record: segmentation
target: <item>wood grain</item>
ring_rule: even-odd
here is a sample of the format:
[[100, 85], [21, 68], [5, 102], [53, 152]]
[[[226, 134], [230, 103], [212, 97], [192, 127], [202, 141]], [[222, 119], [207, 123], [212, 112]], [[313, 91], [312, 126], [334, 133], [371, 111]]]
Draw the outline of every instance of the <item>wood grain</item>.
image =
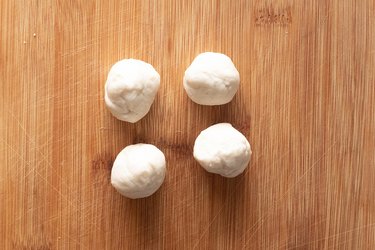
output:
[[[373, 249], [375, 242], [375, 5], [373, 0], [299, 1], [295, 0], [191, 1], [162, 0], [158, 1], [73, 1], [1, 0], [0, 5], [0, 95], [0, 249]], [[161, 88], [149, 114], [137, 124], [121, 122], [112, 117], [103, 102], [103, 86], [109, 69], [116, 60], [131, 57], [151, 62], [161, 75]], [[138, 142], [153, 143], [166, 153], [168, 173], [162, 188], [152, 197], [139, 200], [129, 200], [120, 196], [111, 186], [109, 180], [113, 159], [124, 146]], [[192, 144], [201, 130], [216, 122], [230, 122], [250, 139], [254, 153], [250, 166], [244, 174], [233, 180], [206, 173], [192, 158]], [[182, 88], [183, 72], [197, 54], [206, 51], [217, 51], [231, 56], [241, 75], [241, 87], [231, 104], [217, 107], [202, 107], [191, 102]]]

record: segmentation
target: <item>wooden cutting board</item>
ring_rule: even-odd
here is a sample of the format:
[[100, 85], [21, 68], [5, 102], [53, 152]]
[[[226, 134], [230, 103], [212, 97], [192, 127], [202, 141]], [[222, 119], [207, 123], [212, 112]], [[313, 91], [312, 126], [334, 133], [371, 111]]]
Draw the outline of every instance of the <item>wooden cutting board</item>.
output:
[[[0, 249], [373, 249], [375, 241], [375, 2], [371, 0], [298, 1], [294, 0], [226, 1], [212, 0], [179, 1], [171, 0], [149, 1], [72, 1], [2, 0], [0, 4], [0, 94]], [[137, 124], [121, 122], [110, 115], [103, 102], [103, 88], [110, 66], [122, 58], [137, 58], [151, 63], [161, 75], [161, 88], [149, 114]], [[110, 173], [113, 161], [118, 152], [127, 145], [139, 142], [153, 143], [166, 154], [168, 174], [160, 190], [148, 199], [130, 200], [119, 195], [110, 185]], [[195, 56], [204, 51], [214, 51], [227, 54], [232, 58], [241, 75], [241, 87], [231, 104], [214, 107], [199, 106], [190, 101], [181, 85], [184, 72]], [[192, 158], [193, 143], [200, 131], [217, 122], [230, 122], [250, 140], [253, 151], [252, 161], [245, 173], [237, 178], [227, 179], [205, 172]]]

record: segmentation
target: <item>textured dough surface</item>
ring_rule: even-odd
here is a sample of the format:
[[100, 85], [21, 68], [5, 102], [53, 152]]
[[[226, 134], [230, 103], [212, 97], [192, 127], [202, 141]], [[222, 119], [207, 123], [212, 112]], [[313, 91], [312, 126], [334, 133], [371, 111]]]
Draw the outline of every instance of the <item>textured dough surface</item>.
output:
[[194, 158], [198, 161], [201, 166], [209, 172], [219, 174], [225, 177], [234, 177], [242, 173], [248, 165], [252, 153], [250, 145], [246, 137], [228, 123], [220, 123], [209, 127], [201, 132], [196, 139], [194, 146]]
[[118, 192], [127, 197], [133, 199], [146, 197], [156, 192], [163, 182], [165, 177], [166, 167], [166, 163], [164, 154], [158, 148], [153, 145], [139, 143], [141, 144], [130, 145], [124, 148], [117, 156], [114, 162], [111, 174], [111, 182], [112, 184]]
[[119, 61], [113, 65], [109, 72], [105, 87], [105, 101], [106, 105], [113, 115], [120, 120], [135, 123], [146, 115], [149, 111], [160, 85], [160, 76], [153, 66], [140, 60], [132, 59], [125, 59], [120, 61]]
[[228, 103], [232, 100], [238, 89], [240, 81], [240, 75], [232, 61], [229, 57], [221, 53], [205, 52], [206, 53], [199, 54], [185, 72], [183, 83], [185, 89], [188, 95], [195, 103], [203, 105], [220, 105]]

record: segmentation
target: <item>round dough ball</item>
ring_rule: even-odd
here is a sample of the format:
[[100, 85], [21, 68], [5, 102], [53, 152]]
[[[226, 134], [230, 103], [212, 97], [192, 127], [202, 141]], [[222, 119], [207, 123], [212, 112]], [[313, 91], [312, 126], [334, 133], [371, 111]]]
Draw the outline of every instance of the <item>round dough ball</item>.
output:
[[106, 105], [113, 115], [120, 120], [135, 123], [146, 115], [149, 111], [160, 85], [160, 76], [153, 66], [143, 61], [134, 59], [124, 59], [114, 64], [110, 70], [105, 86], [105, 101]]
[[111, 174], [111, 182], [113, 186], [118, 192], [127, 197], [133, 199], [146, 197], [152, 195], [160, 187], [164, 180], [166, 169], [166, 163], [164, 154], [159, 149], [153, 145], [140, 143], [140, 144], [131, 145], [124, 148], [117, 156], [114, 162]]
[[209, 172], [219, 174], [225, 177], [234, 177], [242, 173], [248, 165], [252, 153], [250, 145], [248, 141], [243, 134], [242, 134], [228, 123], [220, 123], [209, 127], [201, 132], [196, 139], [194, 146], [194, 157], [204, 169]]
[[220, 105], [228, 103], [232, 100], [239, 87], [240, 79], [239, 73], [229, 57], [220, 53], [207, 52], [198, 55], [187, 69], [184, 76], [183, 83], [185, 89], [188, 95], [195, 103], [203, 105]]

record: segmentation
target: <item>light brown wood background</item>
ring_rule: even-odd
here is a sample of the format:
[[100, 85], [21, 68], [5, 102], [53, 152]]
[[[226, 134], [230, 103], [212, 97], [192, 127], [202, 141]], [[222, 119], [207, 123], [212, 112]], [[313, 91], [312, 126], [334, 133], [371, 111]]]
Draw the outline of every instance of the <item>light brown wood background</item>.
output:
[[[160, 1], [72, 1], [0, 0], [0, 84], [0, 249], [375, 249], [375, 2], [371, 0], [327, 0], [193, 1], [164, 0]], [[110, 66], [120, 59], [131, 57], [151, 62], [161, 75], [161, 87], [150, 113], [136, 125], [122, 122], [112, 117], [103, 102], [103, 88]], [[116, 193], [109, 181], [111, 166], [116, 155], [125, 146], [137, 142], [148, 142], [156, 145], [165, 153], [168, 163], [165, 183], [154, 196], [140, 200], [129, 200]], [[241, 75], [241, 87], [231, 104], [217, 107], [204, 107], [192, 103], [183, 90], [182, 79], [185, 70], [197, 53], [215, 50], [231, 56]], [[206, 173], [192, 158], [192, 148], [195, 138], [201, 130], [217, 122], [230, 122], [250, 140], [253, 150], [252, 162], [244, 174], [233, 180]]]

